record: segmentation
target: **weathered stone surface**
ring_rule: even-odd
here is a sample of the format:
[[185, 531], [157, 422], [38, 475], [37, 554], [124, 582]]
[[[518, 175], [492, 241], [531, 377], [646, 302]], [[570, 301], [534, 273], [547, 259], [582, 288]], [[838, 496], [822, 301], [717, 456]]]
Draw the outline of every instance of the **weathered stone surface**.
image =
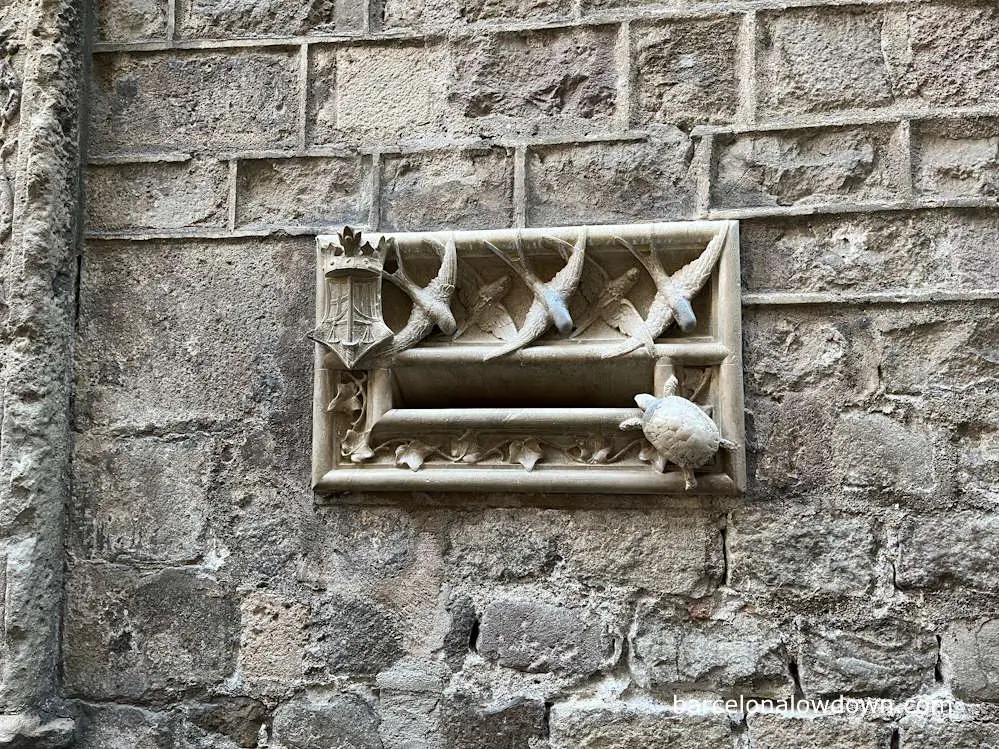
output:
[[511, 224], [513, 217], [513, 167], [512, 151], [494, 148], [453, 152], [442, 151], [384, 157], [381, 178], [381, 228], [388, 231], [411, 231], [452, 228], [460, 229], [504, 228]]
[[895, 129], [889, 126], [857, 126], [741, 135], [718, 139], [716, 162], [717, 177], [712, 186], [712, 201], [715, 206], [732, 208], [749, 206], [788, 205], [822, 202], [899, 200], [903, 197], [904, 165]]
[[220, 227], [225, 225], [228, 193], [228, 166], [218, 161], [188, 161], [184, 162], [92, 166], [87, 169], [87, 222], [91, 230], [106, 231], [149, 228], [171, 229], [192, 226]]
[[688, 610], [664, 601], [651, 604], [640, 604], [631, 638], [632, 670], [638, 683], [657, 692], [669, 693], [684, 689], [702, 689], [727, 695], [746, 694], [788, 696], [793, 690], [782, 636], [772, 624], [742, 609], [738, 601], [705, 601], [691, 604]]
[[542, 226], [639, 221], [651, 217], [676, 219], [689, 215], [694, 207], [695, 179], [691, 171], [693, 146], [688, 136], [678, 129], [661, 129], [655, 137], [643, 142], [619, 142], [545, 147], [531, 150], [527, 159], [527, 186], [530, 224]]
[[840, 716], [797, 717], [769, 714], [753, 713], [748, 716], [749, 739], [754, 749], [812, 749], [817, 746], [826, 749], [881, 749], [888, 746], [892, 728], [886, 723], [864, 722], [860, 719]]
[[226, 54], [203, 52], [133, 56], [125, 54], [97, 55], [94, 64], [94, 92], [90, 111], [91, 147], [98, 152], [194, 148], [242, 149], [290, 146], [296, 139], [298, 63], [293, 52], [246, 52]]
[[908, 620], [892, 617], [846, 625], [832, 626], [816, 621], [806, 622], [802, 628], [802, 644], [799, 666], [802, 688], [808, 697], [827, 697], [833, 699], [841, 695], [867, 697], [907, 698], [934, 684], [934, 670], [937, 659], [937, 640], [933, 633]]
[[900, 745], [925, 749], [999, 749], [999, 727], [994, 722], [974, 723], [963, 720], [948, 720], [944, 718], [913, 715], [903, 717], [900, 721]]
[[971, 702], [999, 702], [999, 619], [983, 619], [972, 621], [961, 620], [951, 623], [943, 634], [941, 644], [941, 663], [945, 679], [957, 698]]
[[504, 21], [553, 21], [570, 17], [572, 13], [572, 3], [568, 0], [383, 0], [383, 29], [447, 29], [458, 23], [480, 23]]
[[296, 158], [240, 161], [238, 169], [237, 184], [236, 225], [242, 227], [257, 227], [293, 225], [326, 226], [342, 229], [344, 225], [366, 224], [371, 200], [369, 185], [369, 162], [358, 157], [332, 158]]
[[349, 33], [362, 31], [364, 24], [362, 3], [353, 3], [348, 0], [306, 0], [292, 3], [279, 0], [182, 0], [179, 4], [178, 32], [182, 37], [219, 39], [267, 36], [286, 36], [311, 33]]
[[880, 10], [869, 10], [817, 8], [784, 10], [778, 13], [761, 15], [757, 23], [760, 30], [757, 69], [757, 81], [760, 109], [771, 117], [832, 110], [882, 106], [892, 101], [892, 89], [882, 50], [881, 33], [883, 18]]
[[977, 501], [993, 507], [999, 500], [999, 432], [987, 427], [982, 430], [971, 428], [964, 431], [957, 459], [956, 488], [960, 495], [970, 501]]
[[476, 37], [455, 50], [455, 69], [450, 83], [449, 100], [468, 126], [483, 135], [544, 132], [553, 130], [574, 132], [587, 131], [607, 126], [615, 109], [617, 83], [614, 57], [615, 29], [609, 26], [560, 31], [548, 31], [525, 34], [502, 34]]
[[167, 2], [163, 0], [100, 0], [97, 4], [97, 35], [101, 40], [112, 41], [134, 41], [165, 38], [167, 25]]
[[495, 749], [501, 747], [512, 749], [530, 749], [547, 734], [545, 703], [537, 699], [519, 698], [496, 704], [478, 705], [467, 695], [459, 694], [445, 699], [441, 709], [441, 724], [444, 749]]
[[980, 250], [982, 243], [999, 245], [999, 219], [993, 211], [972, 210], [928, 211], [838, 215], [749, 220], [740, 223], [740, 243], [743, 277], [750, 291], [836, 291], [840, 290], [877, 291], [893, 288], [934, 288], [957, 289], [986, 288], [999, 285], [999, 268], [995, 263], [983, 261]]
[[581, 511], [573, 514], [561, 553], [565, 560], [567, 572], [592, 586], [623, 586], [655, 592], [694, 596], [705, 595], [721, 583], [723, 571], [722, 541], [718, 521], [709, 515], [688, 515], [659, 511]]
[[382, 692], [379, 702], [379, 712], [380, 718], [379, 731], [384, 749], [437, 749], [440, 745], [439, 707], [440, 699], [437, 694], [387, 693]]
[[884, 31], [884, 55], [889, 67], [892, 88], [896, 97], [911, 99], [923, 103], [951, 106], [974, 105], [997, 101], [999, 95], [999, 12], [994, 6], [956, 2], [944, 2], [895, 9], [888, 14]]
[[273, 716], [273, 735], [279, 745], [291, 749], [383, 749], [378, 733], [378, 720], [372, 708], [358, 696], [350, 694], [341, 694], [326, 698], [320, 696], [303, 695], [278, 707]]
[[913, 123], [912, 134], [915, 188], [924, 195], [942, 198], [983, 197], [996, 197], [999, 193], [999, 123], [995, 119], [982, 118], [965, 120], [944, 120]]
[[73, 749], [162, 749], [171, 743], [177, 722], [176, 715], [133, 707], [107, 705], [99, 706], [83, 703], [80, 708], [76, 742]]
[[535, 601], [500, 598], [485, 607], [482, 617], [478, 650], [484, 657], [495, 660], [502, 666], [529, 673], [554, 671], [588, 675], [597, 670], [609, 651], [609, 640], [602, 636], [600, 624], [586, 620], [575, 612], [564, 607]]
[[999, 520], [993, 513], [970, 510], [909, 517], [903, 521], [899, 533], [899, 552], [896, 567], [897, 584], [903, 588], [966, 589], [990, 591], [999, 572]]
[[703, 21], [673, 21], [634, 25], [632, 32], [632, 87], [633, 91], [632, 120], [639, 125], [658, 123], [678, 124], [686, 128], [697, 124], [728, 122], [734, 117], [737, 102], [736, 59], [738, 19], [734, 16]]
[[309, 624], [309, 643], [307, 647], [307, 666], [310, 671], [325, 668], [334, 673], [357, 674], [374, 674], [389, 666], [404, 655], [400, 624], [391, 612], [371, 601], [331, 595], [323, 597], [314, 603]]
[[446, 102], [443, 71], [448, 70], [447, 51], [443, 46], [418, 46], [395, 44], [340, 47], [316, 45], [310, 49], [310, 96], [307, 127], [310, 142], [315, 144], [349, 142], [413, 142], [441, 129]]
[[552, 710], [550, 721], [550, 749], [642, 749], [656, 747], [669, 747], [673, 749], [730, 749], [732, 740], [730, 722], [727, 715], [681, 715], [669, 712], [668, 706], [644, 702], [638, 705], [607, 703], [556, 704]]
[[526, 509], [488, 509], [480, 512], [456, 514], [448, 527], [446, 561], [455, 576], [470, 581], [478, 579], [494, 580], [504, 582], [540, 578], [549, 575], [559, 559], [558, 540], [565, 523], [565, 517], [557, 512]]
[[875, 562], [879, 524], [871, 518], [832, 514], [784, 504], [766, 502], [749, 506], [734, 513], [727, 536], [731, 582], [735, 589], [755, 593], [785, 594], [793, 597], [844, 596], [866, 596], [877, 581]]
[[174, 695], [190, 688], [208, 688], [229, 677], [235, 666], [238, 614], [232, 594], [209, 577], [194, 570], [170, 569], [146, 574], [118, 565], [77, 563], [71, 571], [68, 590], [64, 645], [67, 688], [80, 697], [101, 700], [140, 700]]
[[465, 658], [477, 644], [480, 623], [473, 602], [469, 596], [463, 596], [449, 606], [450, 624], [443, 643], [446, 662], [454, 670], [460, 670]]
[[263, 408], [282, 410], [281, 398], [299, 399], [301, 385], [309, 392], [308, 380], [311, 363], [302, 360], [304, 331], [310, 330], [314, 304], [310, 285], [301, 281], [312, 273], [313, 244], [307, 239], [259, 243], [145, 243], [138, 253], [124, 244], [104, 244], [88, 248], [82, 285], [77, 351], [78, 376], [77, 413], [80, 423], [143, 425], [193, 420], [216, 421], [241, 418]]
[[77, 441], [75, 456], [76, 475], [72, 530], [75, 550], [85, 557], [119, 561], [157, 562], [179, 564], [199, 560], [206, 546], [204, 535], [208, 503], [207, 488], [213, 442], [200, 435], [172, 439], [150, 438], [125, 439], [109, 444], [103, 439], [85, 437]]
[[267, 709], [261, 702], [245, 697], [223, 697], [214, 698], [211, 702], [194, 705], [187, 712], [188, 720], [202, 730], [210, 734], [220, 734], [230, 739], [240, 747], [256, 747], [260, 729], [268, 717]]
[[238, 664], [241, 676], [248, 681], [263, 680], [277, 682], [283, 685], [293, 683], [302, 678], [304, 671], [304, 652], [307, 638], [305, 631], [308, 621], [309, 611], [302, 603], [279, 595], [263, 592], [254, 592], [241, 601], [241, 634]]

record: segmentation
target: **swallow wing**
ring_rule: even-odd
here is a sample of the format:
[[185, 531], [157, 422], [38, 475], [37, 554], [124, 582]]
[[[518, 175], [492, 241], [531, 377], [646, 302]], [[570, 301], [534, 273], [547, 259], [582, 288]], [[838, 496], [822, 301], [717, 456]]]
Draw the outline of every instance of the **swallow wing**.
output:
[[475, 322], [476, 326], [485, 332], [501, 340], [508, 340], [518, 333], [516, 326], [511, 316], [502, 304], [494, 302], [484, 306], [479, 313]]
[[726, 226], [713, 237], [705, 249], [699, 256], [682, 267], [670, 279], [681, 289], [684, 296], [689, 300], [698, 293], [710, 276], [720, 256], [728, 235], [728, 227]]

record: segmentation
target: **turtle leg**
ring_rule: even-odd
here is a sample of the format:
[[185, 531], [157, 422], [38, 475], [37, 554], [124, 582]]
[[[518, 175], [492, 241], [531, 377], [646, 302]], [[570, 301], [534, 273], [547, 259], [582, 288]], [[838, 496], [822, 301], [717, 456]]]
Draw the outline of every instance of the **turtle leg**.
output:
[[693, 470], [690, 466], [681, 466], [681, 470], [685, 481], [685, 490], [696, 488], [697, 482]]
[[737, 450], [739, 448], [739, 444], [727, 439], [721, 439], [719, 443], [719, 447], [731, 451]]
[[642, 428], [642, 419], [639, 417], [634, 417], [622, 421], [619, 425], [619, 429], [623, 430], [640, 429]]

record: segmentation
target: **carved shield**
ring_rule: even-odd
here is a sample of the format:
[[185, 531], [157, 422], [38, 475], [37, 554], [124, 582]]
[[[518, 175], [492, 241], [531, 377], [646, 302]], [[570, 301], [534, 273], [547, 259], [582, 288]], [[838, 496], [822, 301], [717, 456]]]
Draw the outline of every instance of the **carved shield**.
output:
[[325, 314], [316, 331], [316, 339], [331, 349], [342, 361], [349, 370], [360, 363], [367, 353], [392, 337], [393, 333], [385, 324], [382, 317], [381, 294], [382, 275], [353, 268], [347, 272], [327, 274]]

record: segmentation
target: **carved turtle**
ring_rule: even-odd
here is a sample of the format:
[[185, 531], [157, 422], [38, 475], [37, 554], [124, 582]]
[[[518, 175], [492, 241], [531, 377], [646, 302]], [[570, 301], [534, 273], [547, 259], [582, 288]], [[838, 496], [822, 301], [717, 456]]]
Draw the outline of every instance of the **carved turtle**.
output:
[[635, 402], [643, 412], [643, 416], [628, 419], [620, 423], [620, 429], [642, 429], [646, 438], [656, 450], [660, 458], [657, 462], [658, 470], [664, 471], [667, 462], [676, 465], [682, 472], [687, 490], [697, 486], [694, 469], [703, 466], [712, 460], [720, 447], [731, 450], [737, 449], [737, 444], [721, 437], [718, 427], [703, 409], [689, 400], [675, 395], [678, 383], [674, 375], [666, 384], [663, 397], [657, 398], [648, 394], [635, 395]]

